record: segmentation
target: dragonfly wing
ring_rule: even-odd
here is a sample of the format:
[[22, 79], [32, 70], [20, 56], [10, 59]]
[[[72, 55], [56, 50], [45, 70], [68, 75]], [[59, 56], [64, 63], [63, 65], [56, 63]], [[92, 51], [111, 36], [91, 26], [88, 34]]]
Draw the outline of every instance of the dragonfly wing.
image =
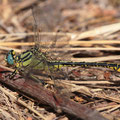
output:
[[[62, 91], [64, 90], [64, 86], [62, 82], [61, 81], [62, 79], [66, 79], [67, 77], [67, 75], [63, 69], [59, 69], [59, 65], [58, 67], [53, 66], [49, 64], [48, 65], [48, 61], [57, 61], [62, 60], [59, 58], [59, 54], [62, 53], [56, 49], [65, 49], [69, 40], [65, 33], [57, 32], [57, 29], [60, 28], [62, 17], [61, 18], [61, 13], [60, 4], [58, 7], [58, 2], [59, 0], [56, 3], [56, 0], [52, 0], [52, 2], [50, 2], [42, 6], [34, 7], [33, 8], [33, 15], [35, 22], [36, 36], [35, 43], [37, 47], [39, 43], [40, 53], [35, 56], [36, 58], [34, 59], [38, 59], [40, 62], [42, 56], [43, 66], [45, 66], [45, 70], [48, 77], [49, 75], [51, 79], [54, 80], [54, 84], [55, 88], [59, 88], [58, 91]], [[40, 65], [35, 65], [37, 66], [33, 66], [31, 70], [32, 72], [40, 74], [39, 73], [38, 71], [41, 71], [41, 67], [37, 67]], [[37, 71], [38, 72], [34, 72], [36, 69]], [[53, 32], [54, 32], [54, 34], [50, 33]], [[65, 42], [65, 38], [66, 40], [67, 42]], [[42, 51], [42, 55], [41, 57], [41, 53]]]
[[55, 32], [56, 30], [56, 26], [60, 23], [61, 13], [61, 12], [58, 6], [57, 7], [57, 3], [56, 0], [52, 0], [51, 2], [47, 2], [43, 4], [40, 4], [40, 6], [34, 6], [32, 10], [35, 23], [35, 28], [36, 30], [34, 31], [37, 31], [37, 37], [39, 38], [35, 39], [35, 43], [38, 44], [39, 44], [40, 47], [45, 48], [46, 48], [46, 50], [51, 46], [55, 39], [54, 40], [56, 33], [55, 35], [51, 35], [51, 34], [47, 32]]

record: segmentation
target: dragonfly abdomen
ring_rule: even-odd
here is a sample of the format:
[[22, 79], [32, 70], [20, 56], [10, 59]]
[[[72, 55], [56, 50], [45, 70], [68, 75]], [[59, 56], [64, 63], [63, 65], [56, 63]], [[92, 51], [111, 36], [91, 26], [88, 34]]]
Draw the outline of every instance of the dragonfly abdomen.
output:
[[[90, 62], [84, 62], [84, 66], [83, 64], [82, 67], [88, 67], [86, 66], [90, 67], [88, 66], [96, 67], [100, 67], [109, 68], [115, 71], [116, 71], [120, 72], [120, 65], [119, 64], [111, 63], [104, 63]], [[79, 65], [79, 62], [78, 63]]]
[[86, 67], [100, 67], [109, 68], [116, 71], [120, 72], [120, 65], [118, 64], [116, 64], [112, 63], [114, 64], [110, 63], [104, 63], [90, 62], [69, 62], [63, 61], [57, 62], [58, 61], [54, 62], [51, 62], [49, 63], [55, 67], [61, 68], [62, 67], [66, 67], [64, 66], [68, 67], [72, 66], [73, 67], [77, 66]]

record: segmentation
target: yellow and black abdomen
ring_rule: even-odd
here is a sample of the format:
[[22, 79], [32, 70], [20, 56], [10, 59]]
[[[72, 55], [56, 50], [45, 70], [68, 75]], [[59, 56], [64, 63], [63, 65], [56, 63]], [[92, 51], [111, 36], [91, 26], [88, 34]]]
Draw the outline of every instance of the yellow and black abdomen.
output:
[[48, 63], [52, 65], [56, 68], [59, 68], [67, 66], [70, 67], [71, 66], [76, 67], [74, 66], [88, 67], [100, 67], [109, 68], [115, 71], [116, 71], [120, 72], [120, 64], [110, 63], [104, 63], [90, 62], [71, 62], [67, 61], [69, 62], [65, 61], [61, 61], [57, 62], [59, 61], [53, 61], [55, 62], [50, 62]]

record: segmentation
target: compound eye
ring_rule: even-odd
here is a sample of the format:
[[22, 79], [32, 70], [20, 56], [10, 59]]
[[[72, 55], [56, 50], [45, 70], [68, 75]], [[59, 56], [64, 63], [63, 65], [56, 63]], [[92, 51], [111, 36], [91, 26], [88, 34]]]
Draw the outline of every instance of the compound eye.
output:
[[12, 50], [10, 50], [6, 57], [6, 61], [9, 65], [13, 65], [14, 63], [14, 58], [13, 58], [15, 54], [16, 53]]
[[15, 64], [14, 63], [13, 56], [10, 54], [8, 54], [7, 59], [7, 63], [11, 65]]

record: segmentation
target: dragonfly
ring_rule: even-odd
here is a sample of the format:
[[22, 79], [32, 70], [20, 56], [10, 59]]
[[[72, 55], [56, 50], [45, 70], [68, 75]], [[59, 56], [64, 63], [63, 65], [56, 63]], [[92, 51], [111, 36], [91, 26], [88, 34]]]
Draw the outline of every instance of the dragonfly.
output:
[[[55, 47], [58, 39], [57, 32], [55, 36], [52, 36], [52, 38], [44, 36], [43, 34], [43, 37], [40, 33], [42, 29], [49, 31], [56, 26], [56, 25], [58, 21], [56, 20], [60, 20], [60, 11], [56, 11], [58, 10], [58, 6], [52, 4], [52, 5], [45, 6], [43, 11], [40, 7], [33, 7], [33, 16], [35, 23], [35, 35], [34, 39], [35, 39], [35, 46], [25, 51], [20, 54], [16, 54], [14, 50], [10, 50], [7, 54], [6, 56], [6, 60], [7, 64], [14, 66], [14, 70], [15, 69], [13, 73], [9, 75], [10, 80], [11, 79], [15, 77], [17, 73], [19, 73], [24, 77], [29, 78], [27, 77], [31, 78], [37, 82], [40, 82], [43, 86], [45, 83], [45, 81], [40, 79], [37, 75], [46, 75], [46, 72], [49, 78], [54, 81], [54, 82], [59, 89], [60, 87], [60, 85], [58, 81], [59, 77], [62, 78], [66, 78], [67, 75], [66, 74], [63, 70], [64, 67], [74, 67], [78, 66], [83, 67], [100, 67], [109, 68], [115, 71], [116, 71], [120, 72], [120, 65], [118, 64], [113, 63], [91, 62], [80, 62], [66, 61], [62, 59], [60, 61], [58, 58], [59, 56], [60, 55], [55, 52], [56, 53], [52, 53], [51, 50], [52, 49], [54, 50]], [[50, 19], [48, 20], [42, 18], [46, 18], [47, 17]], [[52, 22], [53, 18], [57, 21]], [[37, 29], [40, 28], [40, 30]], [[43, 41], [44, 43], [44, 44], [42, 43]], [[47, 26], [46, 24], [47, 22]]]

